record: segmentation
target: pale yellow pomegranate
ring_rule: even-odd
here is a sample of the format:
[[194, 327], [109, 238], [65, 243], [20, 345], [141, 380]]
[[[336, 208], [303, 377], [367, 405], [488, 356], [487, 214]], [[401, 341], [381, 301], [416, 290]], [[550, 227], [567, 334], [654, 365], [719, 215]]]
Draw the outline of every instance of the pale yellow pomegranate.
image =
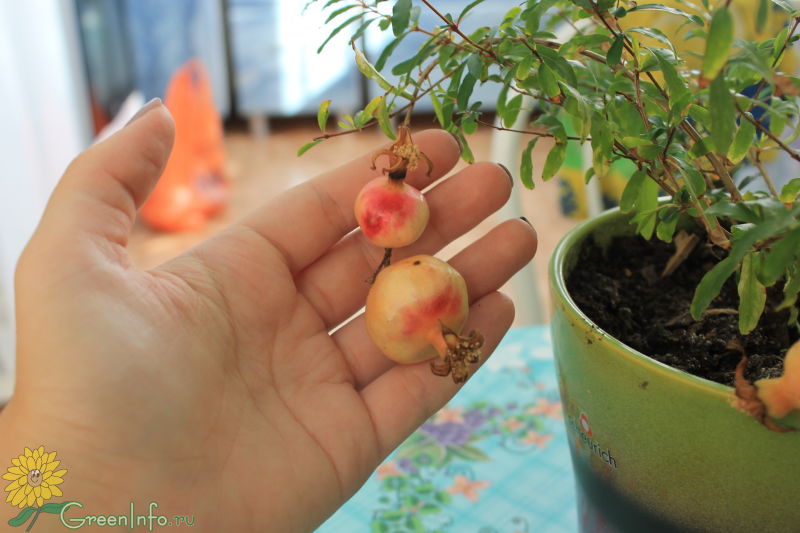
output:
[[365, 237], [375, 245], [385, 248], [395, 248], [409, 245], [418, 239], [423, 232], [429, 220], [429, 209], [423, 194], [417, 189], [407, 184], [404, 179], [396, 179], [382, 176], [372, 180], [364, 186], [357, 197], [354, 210], [357, 221]]
[[438, 357], [431, 365], [433, 372], [438, 375], [446, 375], [452, 372], [453, 380], [459, 383], [465, 381], [468, 375], [467, 365], [478, 362], [483, 339], [479, 333], [471, 332], [466, 338], [458, 335], [468, 316], [469, 303], [466, 284], [462, 276], [448, 264], [432, 256], [417, 255], [395, 263], [383, 269], [378, 275], [368, 294], [365, 314], [367, 330], [374, 343], [388, 358], [396, 362], [406, 364], [416, 363]]

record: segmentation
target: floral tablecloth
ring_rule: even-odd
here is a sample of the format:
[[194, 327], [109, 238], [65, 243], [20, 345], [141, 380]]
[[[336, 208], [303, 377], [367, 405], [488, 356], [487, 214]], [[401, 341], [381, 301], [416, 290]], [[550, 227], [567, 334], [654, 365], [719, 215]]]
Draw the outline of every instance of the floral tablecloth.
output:
[[575, 533], [577, 529], [574, 487], [548, 328], [538, 326], [511, 330], [493, 355], [447, 406], [434, 415], [388, 457], [356, 495], [318, 529], [316, 533], [373, 532]]

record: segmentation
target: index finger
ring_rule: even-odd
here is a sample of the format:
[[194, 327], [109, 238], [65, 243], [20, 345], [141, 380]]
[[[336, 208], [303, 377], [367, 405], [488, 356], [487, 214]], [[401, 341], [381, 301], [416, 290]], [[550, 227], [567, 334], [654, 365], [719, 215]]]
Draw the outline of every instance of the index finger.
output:
[[[319, 257], [356, 226], [353, 204], [358, 193], [365, 183], [380, 174], [383, 167], [388, 166], [386, 157], [381, 155], [376, 162], [377, 168], [371, 169], [372, 156], [379, 148], [340, 167], [301, 184], [280, 195], [243, 220], [240, 224], [255, 231], [281, 251], [286, 259], [290, 270], [296, 273]], [[460, 147], [454, 136], [443, 130], [426, 130], [413, 135], [413, 140], [432, 162], [432, 172], [426, 176], [426, 166], [422, 165], [409, 173], [406, 179], [409, 184], [421, 189], [448, 173], [458, 161], [460, 154]]]

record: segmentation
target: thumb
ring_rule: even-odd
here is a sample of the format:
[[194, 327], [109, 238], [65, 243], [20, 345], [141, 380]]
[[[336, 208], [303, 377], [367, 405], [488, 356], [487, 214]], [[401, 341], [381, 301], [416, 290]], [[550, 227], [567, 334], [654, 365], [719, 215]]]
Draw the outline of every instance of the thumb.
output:
[[90, 147], [71, 163], [51, 196], [34, 240], [41, 236], [61, 238], [74, 244], [100, 241], [101, 246], [111, 242], [125, 247], [138, 209], [153, 189], [166, 164], [174, 142], [175, 126], [169, 112], [159, 99], [154, 99], [144, 106], [125, 127], [105, 140]]

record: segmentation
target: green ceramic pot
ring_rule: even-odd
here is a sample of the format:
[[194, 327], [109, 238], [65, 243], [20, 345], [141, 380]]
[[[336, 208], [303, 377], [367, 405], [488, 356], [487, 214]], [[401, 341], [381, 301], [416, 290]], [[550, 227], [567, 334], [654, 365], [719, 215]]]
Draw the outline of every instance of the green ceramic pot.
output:
[[552, 337], [578, 493], [579, 521], [583, 533], [615, 532], [646, 533], [671, 532], [800, 532], [800, 432], [779, 434], [770, 431], [731, 406], [733, 389], [673, 369], [645, 356], [604, 332], [579, 310], [567, 292], [565, 278], [575, 266], [582, 242], [592, 234], [601, 246], [614, 236], [634, 234], [627, 216], [614, 209], [580, 225], [561, 241], [550, 263], [550, 281], [553, 300]]

